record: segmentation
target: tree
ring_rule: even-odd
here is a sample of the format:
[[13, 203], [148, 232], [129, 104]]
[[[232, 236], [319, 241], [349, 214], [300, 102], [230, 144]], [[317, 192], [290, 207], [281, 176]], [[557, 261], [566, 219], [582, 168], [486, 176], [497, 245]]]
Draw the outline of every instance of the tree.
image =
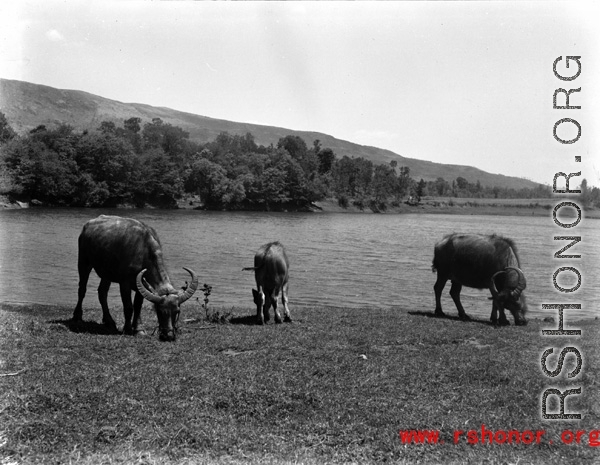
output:
[[73, 134], [73, 127], [62, 123], [55, 130], [48, 130], [45, 126], [41, 125], [31, 131], [28, 135], [6, 145], [5, 161], [6, 167], [14, 185], [21, 189], [23, 194], [55, 204], [70, 204], [74, 201], [79, 170], [75, 160], [77, 135]]
[[459, 188], [457, 189], [463, 190], [467, 189], [469, 183], [468, 182], [465, 178], [459, 176], [459, 177], [456, 178], [456, 186]]
[[122, 134], [124, 138], [128, 139], [132, 145], [136, 153], [141, 153], [142, 149], [142, 138], [140, 134], [141, 128], [141, 118], [135, 117], [131, 117], [131, 118], [124, 120], [124, 128], [121, 133], [120, 131], [117, 131], [118, 134]]
[[373, 162], [364, 158], [360, 157], [354, 160], [356, 168], [356, 189], [359, 196], [363, 197], [367, 197], [370, 193], [372, 183], [373, 173]]
[[75, 134], [73, 127], [67, 124], [60, 124], [54, 129], [47, 129], [45, 125], [40, 125], [30, 132], [29, 137], [31, 141], [41, 142], [43, 144], [49, 149], [61, 154], [65, 157], [71, 158], [75, 157], [75, 150], [76, 141], [79, 136]]
[[590, 192], [590, 203], [592, 206], [597, 208], [600, 207], [600, 188], [596, 187], [592, 187], [592, 188]]
[[397, 181], [394, 168], [388, 165], [381, 164], [375, 167], [373, 178], [373, 195], [377, 203], [385, 202], [394, 192], [394, 187]]
[[141, 128], [141, 118], [137, 117], [131, 117], [131, 118], [124, 120], [124, 129], [134, 134], [136, 134], [140, 132]]
[[116, 133], [116, 126], [114, 122], [110, 121], [102, 121], [100, 127], [99, 126], [99, 131], [106, 134], [107, 133], [113, 134]]
[[591, 194], [590, 190], [588, 188], [588, 183], [586, 179], [585, 178], [581, 181], [580, 188], [581, 192], [579, 196], [582, 206], [586, 208], [590, 206]]
[[280, 138], [277, 144], [277, 148], [281, 148], [285, 150], [295, 159], [299, 161], [304, 159], [308, 150], [307, 146], [304, 140], [298, 136], [289, 135], [283, 138]]
[[181, 157], [185, 147], [186, 143], [189, 138], [189, 133], [180, 128], [164, 122], [159, 118], [153, 118], [151, 123], [146, 123], [144, 126], [142, 137], [146, 149], [159, 147], [163, 149], [164, 153], [170, 157], [172, 161], [182, 162]]
[[242, 152], [248, 153], [252, 153], [257, 152], [258, 148], [257, 144], [256, 144], [254, 136], [248, 131], [243, 137], [240, 137], [240, 148]]
[[221, 159], [221, 158], [230, 154], [237, 156], [245, 154], [254, 153], [259, 151], [259, 149], [252, 134], [248, 132], [244, 136], [236, 135], [232, 135], [227, 132], [222, 132], [215, 138], [214, 142], [210, 142], [204, 147], [211, 151], [215, 160]]
[[24, 194], [33, 198], [57, 204], [67, 204], [76, 191], [76, 184], [78, 177], [78, 172], [76, 163], [64, 155], [52, 150], [39, 141], [24, 139], [10, 146], [10, 150], [6, 157], [6, 164], [15, 184], [21, 187]]
[[444, 196], [450, 189], [449, 183], [443, 179], [445, 178], [439, 177], [435, 180], [434, 186], [435, 190], [438, 196]]
[[241, 202], [245, 199], [246, 195], [244, 185], [241, 179], [232, 180], [227, 177], [227, 173], [223, 167], [204, 158], [200, 158], [194, 162], [185, 182], [185, 187], [186, 191], [199, 194], [204, 202], [209, 205], [216, 206], [231, 206]]
[[325, 174], [331, 172], [333, 164], [335, 160], [335, 155], [332, 149], [328, 148], [323, 149], [317, 152], [317, 156], [319, 161], [318, 170], [319, 174]]
[[271, 204], [282, 204], [288, 202], [291, 198], [287, 195], [286, 182], [285, 183], [286, 173], [278, 167], [268, 167], [263, 173], [259, 181], [259, 187], [260, 199], [267, 207]]
[[310, 175], [317, 172], [319, 165], [319, 160], [315, 149], [319, 148], [313, 144], [313, 149], [309, 150], [304, 140], [298, 136], [289, 135], [283, 138], [280, 138], [277, 144], [277, 149], [283, 149], [295, 160], [299, 163], [303, 170], [308, 175]]
[[287, 201], [292, 201], [298, 205], [302, 205], [310, 201], [310, 195], [308, 189], [307, 177], [300, 163], [290, 157], [283, 154], [274, 166], [285, 172], [286, 194], [290, 199]]
[[145, 151], [143, 155], [137, 159], [137, 172], [135, 180], [132, 182], [134, 194], [135, 204], [142, 205], [146, 202], [151, 202], [171, 206], [175, 204], [175, 200], [180, 197], [183, 192], [183, 180], [177, 165], [167, 158], [161, 148], [155, 148]]
[[356, 196], [356, 172], [354, 160], [345, 155], [334, 163], [333, 177], [336, 191], [338, 195], [348, 195], [352, 197]]
[[416, 199], [417, 203], [420, 202], [421, 198], [425, 195], [425, 192], [426, 182], [421, 178], [419, 182], [416, 185], [414, 189], [414, 195]]
[[313, 151], [318, 155], [321, 149], [321, 143], [319, 139], [315, 139], [313, 142]]
[[400, 167], [400, 172], [397, 178], [397, 183], [395, 189], [395, 193], [396, 201], [400, 202], [401, 198], [405, 196], [409, 190], [411, 183], [410, 172], [410, 168], [405, 166]]
[[[80, 170], [89, 175], [89, 179], [93, 181], [94, 185], [101, 185], [103, 189], [109, 192], [105, 199], [108, 204], [115, 204], [132, 200], [133, 194], [132, 186], [138, 182], [139, 167], [138, 169], [139, 159], [135, 155], [133, 148], [129, 140], [118, 136], [112, 132], [106, 132], [100, 133], [92, 132], [80, 137], [76, 146], [76, 154], [75, 159]], [[85, 195], [80, 194], [85, 199], [85, 203], [89, 203]], [[85, 182], [82, 187], [88, 186]], [[93, 189], [93, 184], [88, 187]]]
[[10, 125], [4, 113], [0, 111], [0, 144], [3, 144], [15, 138], [17, 135]]

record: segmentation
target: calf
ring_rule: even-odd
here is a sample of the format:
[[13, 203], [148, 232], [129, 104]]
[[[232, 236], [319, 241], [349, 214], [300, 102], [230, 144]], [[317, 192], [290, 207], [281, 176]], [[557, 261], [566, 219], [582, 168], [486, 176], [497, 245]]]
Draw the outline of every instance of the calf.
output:
[[269, 309], [272, 304], [275, 315], [275, 323], [281, 323], [282, 321], [280, 314], [277, 308], [277, 297], [281, 291], [282, 301], [284, 308], [284, 322], [291, 322], [290, 312], [288, 306], [288, 278], [289, 262], [283, 245], [278, 242], [271, 242], [260, 247], [254, 258], [254, 267], [243, 268], [243, 270], [254, 270], [257, 289], [252, 290], [254, 302], [257, 306], [257, 324], [261, 325], [270, 320]]

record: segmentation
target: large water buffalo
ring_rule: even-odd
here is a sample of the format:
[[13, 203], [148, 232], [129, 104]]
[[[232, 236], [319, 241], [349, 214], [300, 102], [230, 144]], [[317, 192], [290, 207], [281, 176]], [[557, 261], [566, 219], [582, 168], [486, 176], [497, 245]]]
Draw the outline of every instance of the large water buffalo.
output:
[[[164, 341], [173, 341], [176, 337], [177, 323], [180, 311], [180, 305], [191, 297], [198, 287], [198, 279], [194, 271], [184, 268], [191, 276], [191, 284], [183, 291], [176, 290], [171, 283], [165, 267], [160, 241], [154, 229], [135, 219], [101, 215], [85, 224], [79, 238], [78, 267], [79, 277], [78, 300], [73, 316], [75, 322], [82, 320], [82, 302], [85, 296], [89, 274], [93, 268], [101, 279], [98, 289], [98, 295], [103, 313], [103, 323], [116, 331], [116, 324], [108, 311], [107, 296], [112, 281], [119, 284], [124, 310], [125, 322], [123, 330], [125, 334], [144, 334], [141, 325], [141, 309], [144, 297], [153, 303], [159, 323], [159, 338]], [[136, 291], [132, 306], [131, 291]], [[143, 277], [148, 289], [142, 281]]]
[[257, 323], [261, 325], [270, 320], [269, 309], [272, 304], [274, 312], [276, 324], [282, 322], [280, 314], [277, 308], [277, 297], [281, 291], [282, 301], [284, 308], [284, 322], [292, 322], [288, 305], [288, 278], [289, 262], [283, 245], [278, 242], [273, 242], [261, 246], [255, 255], [254, 260], [254, 267], [244, 268], [242, 270], [254, 270], [257, 289], [252, 289], [254, 301], [257, 306]]
[[[460, 293], [463, 285], [468, 287], [482, 289], [488, 288], [492, 295], [493, 304], [491, 318], [492, 324], [508, 325], [509, 323], [504, 312], [505, 307], [510, 310], [517, 326], [527, 324], [525, 316], [527, 309], [526, 299], [523, 292], [526, 287], [526, 279], [521, 269], [516, 247], [512, 240], [496, 235], [462, 234], [448, 234], [435, 245], [432, 270], [437, 272], [437, 279], [434, 287], [436, 304], [435, 315], [440, 316], [444, 315], [441, 305], [441, 296], [443, 288], [449, 279], [452, 283], [450, 294], [457, 308], [461, 319], [468, 319], [460, 300]], [[498, 322], [498, 312], [500, 312], [500, 318]]]

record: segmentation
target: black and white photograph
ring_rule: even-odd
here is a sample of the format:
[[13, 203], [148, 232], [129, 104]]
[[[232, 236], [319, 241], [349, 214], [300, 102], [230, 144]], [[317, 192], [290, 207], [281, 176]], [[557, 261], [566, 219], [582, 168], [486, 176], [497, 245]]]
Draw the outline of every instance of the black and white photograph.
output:
[[600, 7], [589, 1], [173, 1], [28, 0], [0, 3], [0, 465], [35, 464], [429, 464], [600, 464], [600, 22]]

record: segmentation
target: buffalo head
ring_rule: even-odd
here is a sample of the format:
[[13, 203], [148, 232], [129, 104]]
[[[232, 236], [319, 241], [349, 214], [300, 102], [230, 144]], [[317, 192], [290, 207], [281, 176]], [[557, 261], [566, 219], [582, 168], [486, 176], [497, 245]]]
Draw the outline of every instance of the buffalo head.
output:
[[160, 295], [153, 290], [149, 284], [150, 290], [143, 284], [142, 280], [144, 273], [148, 270], [144, 269], [139, 272], [136, 278], [137, 289], [144, 298], [153, 303], [157, 315], [159, 326], [159, 338], [163, 341], [174, 341], [176, 338], [177, 326], [180, 310], [180, 305], [191, 297], [195, 292], [198, 286], [198, 278], [193, 270], [183, 267], [191, 275], [192, 279], [191, 283], [186, 289], [179, 292], [175, 291]]
[[496, 272], [491, 279], [491, 285], [492, 299], [494, 302], [494, 307], [498, 307], [498, 309], [507, 308], [512, 313], [516, 325], [526, 325], [527, 321], [524, 314], [527, 312], [527, 305], [525, 296], [523, 292], [526, 287], [526, 280], [524, 274], [519, 268], [513, 267], [506, 267], [504, 270]]

